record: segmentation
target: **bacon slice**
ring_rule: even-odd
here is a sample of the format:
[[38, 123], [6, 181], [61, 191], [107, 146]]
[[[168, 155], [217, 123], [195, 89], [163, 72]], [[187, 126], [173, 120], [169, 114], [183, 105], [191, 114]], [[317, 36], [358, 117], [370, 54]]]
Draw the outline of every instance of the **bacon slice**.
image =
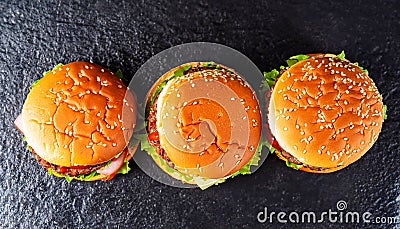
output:
[[121, 155], [117, 158], [112, 159], [112, 160], [111, 164], [107, 166], [103, 169], [97, 170], [98, 173], [109, 176], [114, 175], [123, 164], [127, 154], [127, 148], [120, 154]]
[[14, 123], [14, 124], [21, 133], [24, 134], [23, 131], [22, 116], [20, 113], [15, 120]]

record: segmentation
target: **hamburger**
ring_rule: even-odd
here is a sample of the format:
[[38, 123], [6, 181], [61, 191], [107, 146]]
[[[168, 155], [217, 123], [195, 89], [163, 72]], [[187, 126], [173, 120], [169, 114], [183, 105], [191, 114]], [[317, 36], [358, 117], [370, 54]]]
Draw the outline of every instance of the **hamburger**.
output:
[[268, 112], [268, 122], [271, 133], [270, 140], [277, 156], [286, 162], [289, 167], [312, 173], [329, 173], [342, 169], [361, 158], [372, 146], [378, 138], [384, 120], [386, 107], [382, 104], [382, 97], [367, 71], [357, 64], [346, 60], [343, 51], [340, 55], [323, 54], [300, 55], [292, 57], [287, 61], [288, 66], [265, 74], [267, 84], [272, 88], [266, 96], [270, 96]]
[[242, 174], [251, 174], [250, 167], [258, 165], [263, 141], [260, 140], [262, 125], [260, 109], [256, 95], [249, 84], [236, 72], [232, 69], [212, 62], [190, 62], [174, 68], [162, 75], [151, 88], [146, 98], [146, 131], [145, 138], [142, 138], [142, 149], [146, 150], [160, 168], [174, 178], [185, 183], [195, 184], [204, 189], [214, 184], [224, 182], [227, 178]]
[[69, 181], [74, 179], [84, 181], [109, 180], [119, 173], [125, 174], [130, 170], [128, 162], [135, 151], [136, 146], [128, 144], [136, 122], [136, 103], [134, 95], [113, 72], [98, 65], [86, 62], [75, 62], [64, 65], [57, 65], [54, 69], [43, 74], [43, 78], [34, 83], [26, 99], [21, 113], [15, 121], [15, 125], [21, 132], [35, 158], [49, 173], [58, 177], [64, 177]]

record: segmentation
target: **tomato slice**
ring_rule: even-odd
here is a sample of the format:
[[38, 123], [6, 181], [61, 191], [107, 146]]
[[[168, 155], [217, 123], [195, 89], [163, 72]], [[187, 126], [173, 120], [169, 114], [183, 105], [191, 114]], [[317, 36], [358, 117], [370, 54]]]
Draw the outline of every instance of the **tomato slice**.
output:
[[65, 167], [60, 167], [58, 170], [59, 173], [64, 173], [68, 171], [69, 170]]
[[72, 166], [69, 168], [74, 169], [85, 169], [91, 167], [89, 166]]
[[281, 151], [282, 150], [279, 144], [276, 140], [277, 139], [273, 138], [272, 144], [272, 148], [273, 147], [279, 151]]
[[152, 132], [152, 133], [148, 135], [148, 138], [150, 141], [159, 140], [159, 134], [156, 130], [156, 132]]
[[85, 169], [91, 167], [89, 166], [73, 166], [69, 167], [59, 167], [58, 170], [59, 173], [64, 173], [68, 171], [68, 169]]

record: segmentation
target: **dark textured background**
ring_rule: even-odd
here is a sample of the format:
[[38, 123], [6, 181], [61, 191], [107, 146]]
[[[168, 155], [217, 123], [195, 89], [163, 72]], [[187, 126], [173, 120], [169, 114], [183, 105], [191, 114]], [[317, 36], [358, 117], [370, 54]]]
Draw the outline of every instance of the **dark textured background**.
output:
[[[0, 227], [36, 227], [103, 227], [107, 226], [152, 227], [203, 227], [209, 225], [216, 227], [268, 227], [272, 224], [258, 224], [256, 216], [265, 206], [271, 211], [317, 211], [336, 210], [337, 200], [346, 200], [349, 210], [362, 212], [369, 211], [375, 216], [400, 216], [400, 142], [399, 138], [400, 120], [400, 57], [400, 7], [398, 1], [304, 1], [293, 1], [285, 3], [278, 1], [239, 1], [145, 1], [2, 1], [0, 3], [0, 93], [1, 107], [0, 130]], [[137, 69], [150, 57], [166, 48], [192, 41], [204, 41], [217, 42], [234, 48], [248, 56], [263, 71], [283, 64], [285, 59], [298, 53], [327, 52], [339, 53], [344, 48], [348, 58], [367, 68], [379, 88], [388, 107], [388, 117], [378, 141], [360, 161], [339, 172], [325, 175], [308, 174], [289, 169], [274, 156], [269, 156], [263, 166], [254, 175], [238, 177], [223, 184], [204, 191], [196, 189], [177, 189], [160, 184], [148, 177], [134, 165], [132, 170], [127, 176], [119, 176], [110, 182], [72, 183], [47, 175], [26, 149], [21, 135], [13, 126], [13, 121], [20, 112], [30, 84], [44, 72], [56, 64], [80, 60], [92, 61], [114, 69], [121, 68], [128, 77], [132, 77]], [[395, 227], [395, 225], [375, 225], [323, 224], [324, 227]], [[316, 225], [300, 225], [311, 228]]]

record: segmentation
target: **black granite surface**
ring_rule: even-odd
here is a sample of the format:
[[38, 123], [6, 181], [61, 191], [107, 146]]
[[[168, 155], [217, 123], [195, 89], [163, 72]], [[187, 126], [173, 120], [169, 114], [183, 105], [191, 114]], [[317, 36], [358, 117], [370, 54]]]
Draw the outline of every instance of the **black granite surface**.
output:
[[[262, 223], [257, 222], [257, 214], [266, 207], [271, 211], [299, 212], [310, 211], [321, 212], [336, 209], [336, 204], [340, 199], [347, 202], [347, 210], [361, 212], [370, 211], [374, 217], [383, 216], [400, 217], [400, 67], [400, 4], [396, 1], [161, 1], [29, 1], [17, 1], [1, 0], [0, 8], [0, 135], [0, 228], [65, 228], [132, 227], [203, 228], [209, 226], [220, 228], [307, 227], [341, 228], [346, 227], [395, 228], [397, 224], [347, 224], [343, 223], [299, 224]], [[248, 56], [263, 71], [283, 64], [287, 57], [300, 53], [325, 52], [339, 53], [344, 48], [348, 58], [367, 68], [378, 87], [388, 107], [388, 116], [378, 141], [360, 161], [339, 172], [323, 175], [309, 174], [289, 169], [274, 156], [269, 156], [261, 168], [253, 175], [238, 177], [208, 190], [172, 188], [154, 181], [133, 165], [133, 169], [128, 175], [120, 176], [109, 182], [73, 183], [47, 175], [27, 150], [21, 134], [13, 127], [13, 121], [20, 112], [31, 83], [40, 77], [41, 73], [57, 64], [80, 60], [92, 61], [114, 69], [121, 68], [127, 77], [131, 77], [148, 58], [168, 47], [194, 41], [206, 41], [220, 43], [234, 48]]]

